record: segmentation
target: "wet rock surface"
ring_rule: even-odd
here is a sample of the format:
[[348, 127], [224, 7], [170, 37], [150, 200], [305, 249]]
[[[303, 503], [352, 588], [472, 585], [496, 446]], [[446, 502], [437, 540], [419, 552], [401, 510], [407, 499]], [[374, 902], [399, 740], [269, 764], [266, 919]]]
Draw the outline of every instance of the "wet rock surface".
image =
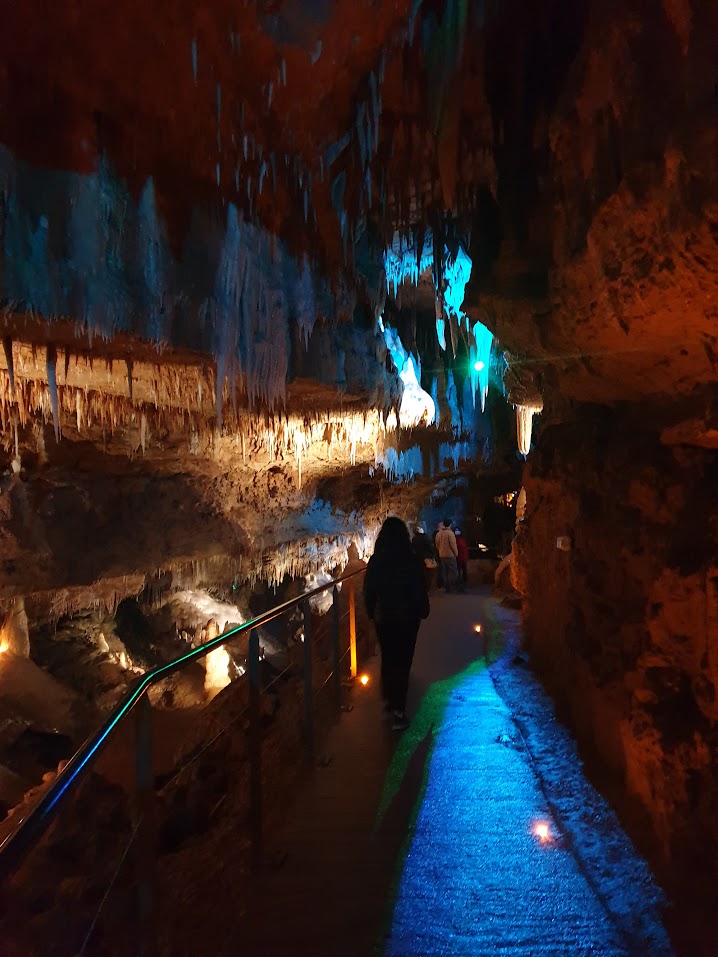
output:
[[[557, 702], [560, 713], [575, 730], [585, 760], [600, 780], [611, 780], [611, 797], [618, 802], [636, 840], [646, 849], [678, 908], [683, 933], [696, 933], [695, 953], [708, 953], [705, 937], [713, 904], [707, 879], [718, 859], [715, 813], [715, 709], [716, 677], [714, 657], [718, 545], [713, 489], [716, 481], [714, 454], [697, 449], [659, 447], [658, 436], [624, 432], [612, 441], [621, 414], [600, 413], [547, 431], [526, 475], [527, 511], [518, 556], [525, 573], [524, 617], [527, 644], [534, 663]], [[568, 551], [557, 549], [557, 535], [570, 541]], [[600, 456], [593, 442], [597, 433], [604, 436]]]

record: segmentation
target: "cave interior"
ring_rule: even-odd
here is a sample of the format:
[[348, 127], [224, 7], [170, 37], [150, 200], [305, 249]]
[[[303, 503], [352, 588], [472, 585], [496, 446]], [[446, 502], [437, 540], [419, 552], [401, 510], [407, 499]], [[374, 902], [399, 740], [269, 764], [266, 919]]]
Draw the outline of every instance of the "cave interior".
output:
[[[208, 0], [204, 3], [8, 3], [0, 37], [0, 805], [3, 815], [81, 740], [139, 673], [342, 570], [352, 557], [368, 557], [380, 522], [390, 513], [433, 530], [445, 513], [461, 524], [478, 562], [511, 553], [509, 593], [521, 608], [524, 647], [595, 778], [616, 806], [674, 902], [706, 921], [718, 873], [718, 4], [699, 0]], [[208, 671], [174, 689], [173, 707], [192, 708], [216, 687]], [[514, 538], [501, 509], [523, 487], [526, 507]]]

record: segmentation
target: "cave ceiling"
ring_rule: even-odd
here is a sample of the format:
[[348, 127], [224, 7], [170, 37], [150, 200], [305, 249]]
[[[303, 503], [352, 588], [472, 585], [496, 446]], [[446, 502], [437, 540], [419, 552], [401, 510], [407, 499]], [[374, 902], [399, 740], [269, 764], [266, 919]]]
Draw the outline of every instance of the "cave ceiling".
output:
[[[431, 229], [434, 269], [392, 299], [388, 315], [402, 315], [414, 349], [428, 342], [435, 322], [436, 283], [460, 244], [474, 264], [463, 302], [464, 326], [454, 318], [447, 351], [424, 345], [426, 365], [454, 366], [473, 321], [486, 325], [523, 375], [551, 400], [614, 403], [667, 394], [710, 394], [718, 368], [716, 109], [717, 5], [695, 0], [613, 3], [592, 0], [335, 0], [150, 4], [135, 2], [4, 3], [0, 48], [0, 268], [5, 340], [36, 355], [36, 393], [93, 356], [105, 361], [115, 394], [134, 401], [131, 366], [152, 363], [174, 370], [179, 404], [201, 376], [218, 422], [237, 390], [250, 407], [290, 410], [293, 380], [316, 380], [318, 400], [341, 408], [343, 394], [388, 409], [396, 383], [375, 323], [385, 304], [384, 251], [398, 232], [420, 246]], [[0, 360], [12, 396], [13, 346]], [[359, 371], [349, 380], [338, 353]]]

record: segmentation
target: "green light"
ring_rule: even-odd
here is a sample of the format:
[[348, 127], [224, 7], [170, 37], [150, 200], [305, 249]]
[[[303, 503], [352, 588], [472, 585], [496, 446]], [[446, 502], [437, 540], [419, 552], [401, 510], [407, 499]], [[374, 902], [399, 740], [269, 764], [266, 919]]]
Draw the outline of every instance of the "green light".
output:
[[479, 372], [483, 370], [485, 367], [484, 361], [479, 360], [475, 362], [473, 367], [475, 371]]

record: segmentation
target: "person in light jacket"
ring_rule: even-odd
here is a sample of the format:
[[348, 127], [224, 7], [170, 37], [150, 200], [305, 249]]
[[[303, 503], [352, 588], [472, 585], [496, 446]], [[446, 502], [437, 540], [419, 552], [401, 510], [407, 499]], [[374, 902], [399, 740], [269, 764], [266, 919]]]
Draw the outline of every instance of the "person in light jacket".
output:
[[393, 717], [393, 730], [404, 730], [409, 724], [406, 714], [406, 703], [409, 678], [420, 621], [428, 616], [430, 609], [424, 574], [423, 562], [414, 551], [407, 526], [400, 518], [393, 516], [386, 519], [377, 538], [374, 552], [368, 563], [364, 581], [363, 593], [368, 616], [374, 621], [381, 652], [381, 683], [386, 715]]
[[443, 522], [443, 527], [436, 533], [435, 543], [442, 571], [442, 575], [445, 591], [449, 593], [456, 590], [458, 579], [457, 559], [458, 551], [455, 535], [451, 528], [451, 519], [445, 518]]

